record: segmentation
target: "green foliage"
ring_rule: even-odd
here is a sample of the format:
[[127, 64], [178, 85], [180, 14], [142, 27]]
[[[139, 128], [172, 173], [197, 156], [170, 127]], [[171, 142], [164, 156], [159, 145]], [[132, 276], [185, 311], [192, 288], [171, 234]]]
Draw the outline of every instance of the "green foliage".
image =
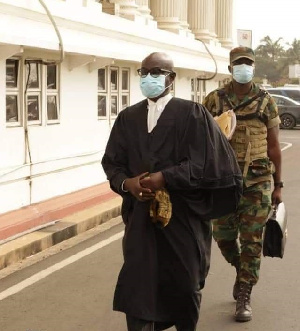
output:
[[291, 44], [287, 43], [284, 44], [282, 37], [274, 41], [268, 36], [267, 36], [260, 40], [261, 44], [255, 49], [256, 59], [256, 64], [255, 71], [256, 81], [261, 82], [265, 79], [274, 86], [282, 85], [286, 83], [291, 83], [295, 81], [288, 78], [289, 70], [289, 66], [300, 62], [300, 40], [295, 39]]

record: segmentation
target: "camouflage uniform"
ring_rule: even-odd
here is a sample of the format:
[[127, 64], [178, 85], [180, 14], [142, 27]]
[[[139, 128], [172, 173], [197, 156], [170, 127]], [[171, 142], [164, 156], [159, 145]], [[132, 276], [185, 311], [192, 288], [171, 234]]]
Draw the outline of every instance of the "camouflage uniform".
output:
[[[217, 220], [213, 220], [213, 235], [222, 253], [226, 260], [237, 268], [238, 272], [238, 281], [254, 285], [258, 281], [261, 257], [262, 243], [262, 233], [271, 205], [271, 177], [274, 170], [273, 165], [267, 156], [267, 130], [278, 125], [280, 121], [276, 104], [272, 97], [267, 92], [262, 92], [256, 84], [252, 83], [252, 87], [249, 93], [243, 100], [239, 100], [233, 91], [232, 83], [228, 83], [223, 89], [218, 89], [210, 93], [205, 99], [203, 104], [210, 112], [213, 116], [220, 115], [221, 112], [234, 108], [239, 105], [249, 103], [235, 111], [237, 118], [237, 127], [231, 141], [231, 145], [235, 151], [243, 175], [244, 185], [244, 191], [237, 210], [235, 214], [230, 214]], [[243, 132], [249, 132], [250, 126], [250, 137], [242, 138], [238, 135], [242, 127]], [[257, 118], [242, 117], [246, 115], [255, 113], [259, 114]], [[251, 102], [251, 99], [259, 93], [263, 96]], [[254, 141], [249, 138], [259, 134]], [[236, 242], [239, 236], [240, 245]], [[222, 96], [226, 95], [226, 101]]]

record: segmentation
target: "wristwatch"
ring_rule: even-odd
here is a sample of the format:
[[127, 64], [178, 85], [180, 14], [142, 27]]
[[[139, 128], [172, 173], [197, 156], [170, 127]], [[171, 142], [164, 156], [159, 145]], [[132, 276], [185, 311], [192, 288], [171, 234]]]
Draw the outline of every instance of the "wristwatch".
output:
[[283, 181], [279, 181], [281, 182], [274, 182], [274, 187], [278, 187], [283, 188], [284, 186], [284, 185]]

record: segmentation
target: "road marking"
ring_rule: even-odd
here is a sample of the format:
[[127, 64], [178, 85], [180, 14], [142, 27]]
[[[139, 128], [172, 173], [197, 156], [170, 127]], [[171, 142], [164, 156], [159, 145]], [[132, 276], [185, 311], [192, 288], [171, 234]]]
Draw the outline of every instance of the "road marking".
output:
[[283, 151], [291, 147], [292, 147], [292, 143], [285, 142], [281, 142], [281, 144], [284, 144], [287, 145], [280, 150]]
[[28, 287], [45, 278], [55, 272], [60, 270], [65, 267], [75, 262], [76, 262], [84, 257], [89, 255], [102, 248], [123, 237], [125, 231], [122, 231], [102, 241], [97, 244], [90, 247], [50, 267], [46, 269], [39, 272], [25, 280], [11, 287], [0, 293], [0, 301], [4, 300], [4, 299], [17, 293]]

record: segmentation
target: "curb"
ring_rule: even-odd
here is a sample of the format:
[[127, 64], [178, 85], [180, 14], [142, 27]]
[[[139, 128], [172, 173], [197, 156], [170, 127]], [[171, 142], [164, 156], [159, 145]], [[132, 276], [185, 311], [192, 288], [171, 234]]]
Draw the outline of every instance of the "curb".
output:
[[26, 232], [38, 227], [42, 227], [54, 220], [59, 220], [67, 216], [110, 200], [118, 195], [110, 189], [108, 182], [103, 183], [73, 192], [69, 193], [23, 207], [0, 215], [0, 244], [8, 238], [13, 237], [14, 235]]
[[120, 215], [122, 197], [117, 197], [92, 207], [70, 215], [63, 218], [53, 225], [50, 226], [25, 235], [16, 239], [3, 244], [0, 247], [0, 270], [12, 264], [17, 262], [68, 239], [95, 227], [111, 219]]

